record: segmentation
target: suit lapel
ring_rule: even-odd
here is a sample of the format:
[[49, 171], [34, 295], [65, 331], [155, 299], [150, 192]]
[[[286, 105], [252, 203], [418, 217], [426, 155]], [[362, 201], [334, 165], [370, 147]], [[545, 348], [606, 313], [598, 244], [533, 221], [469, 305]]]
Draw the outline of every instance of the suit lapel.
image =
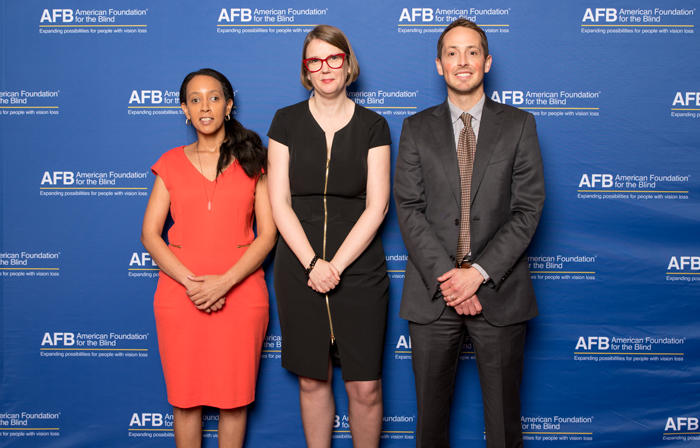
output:
[[459, 169], [449, 106], [446, 100], [433, 111], [433, 119], [430, 126], [435, 144], [433, 148], [435, 154], [442, 164], [449, 182], [451, 186], [454, 197], [458, 204], [461, 203], [461, 190]]
[[482, 180], [489, 161], [493, 153], [499, 138], [503, 121], [498, 115], [502, 110], [500, 106], [487, 97], [484, 106], [482, 114], [472, 175], [471, 196], [470, 204], [473, 202]]

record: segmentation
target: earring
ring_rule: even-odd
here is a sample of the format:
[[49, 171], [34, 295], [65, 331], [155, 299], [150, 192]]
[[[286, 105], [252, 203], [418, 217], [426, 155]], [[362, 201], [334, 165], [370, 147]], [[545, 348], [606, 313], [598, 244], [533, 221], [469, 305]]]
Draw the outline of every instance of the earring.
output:
[[225, 121], [230, 121], [231, 115], [230, 117], [230, 113], [225, 116]]
[[186, 119], [186, 125], [189, 125], [191, 123], [189, 119], [187, 117]]

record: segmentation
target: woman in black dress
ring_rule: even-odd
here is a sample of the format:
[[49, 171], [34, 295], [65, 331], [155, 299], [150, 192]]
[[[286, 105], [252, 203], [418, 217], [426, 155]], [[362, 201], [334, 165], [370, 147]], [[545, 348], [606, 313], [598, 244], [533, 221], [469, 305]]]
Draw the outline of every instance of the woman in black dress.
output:
[[315, 92], [309, 100], [278, 110], [269, 129], [268, 175], [270, 196], [274, 219], [283, 238], [278, 243], [274, 271], [274, 282], [282, 332], [282, 366], [299, 375], [301, 412], [307, 444], [311, 447], [330, 447], [335, 409], [331, 386], [332, 362], [340, 364], [349, 400], [349, 417], [354, 446], [378, 446], [382, 423], [381, 375], [389, 285], [383, 248], [377, 232], [388, 209], [390, 189], [390, 133], [385, 118], [357, 105], [347, 97], [346, 88], [359, 75], [359, 67], [346, 36], [337, 28], [320, 24], [307, 35], [303, 49], [301, 79], [303, 86]]

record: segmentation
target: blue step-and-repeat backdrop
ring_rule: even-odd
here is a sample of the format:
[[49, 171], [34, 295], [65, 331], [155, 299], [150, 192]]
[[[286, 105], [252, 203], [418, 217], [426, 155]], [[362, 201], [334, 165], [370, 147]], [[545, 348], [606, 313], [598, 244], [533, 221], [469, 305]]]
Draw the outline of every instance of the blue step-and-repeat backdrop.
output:
[[[264, 136], [276, 110], [309, 97], [298, 80], [303, 39], [314, 24], [335, 24], [349, 36], [363, 71], [348, 93], [353, 100], [385, 116], [391, 128], [395, 160], [403, 118], [443, 101], [447, 92], [434, 64], [437, 38], [447, 23], [462, 15], [478, 23], [487, 31], [494, 62], [485, 84], [488, 97], [529, 111], [536, 117], [546, 173], [547, 200], [539, 228], [528, 254], [541, 314], [529, 324], [523, 391], [522, 426], [529, 447], [629, 446], [633, 447], [700, 446], [700, 52], [697, 0], [514, 1], [359, 1], [333, 3], [317, 1], [51, 0], [23, 2], [1, 0], [0, 44], [1, 224], [0, 445], [13, 447], [172, 446], [173, 422], [160, 363], [152, 304], [159, 269], [139, 242], [142, 219], [154, 178], [149, 169], [163, 152], [196, 139], [179, 108], [178, 89], [186, 73], [208, 66], [227, 74], [236, 90], [235, 118]], [[391, 278], [390, 315], [385, 347], [383, 447], [413, 447], [416, 412], [408, 325], [397, 316], [407, 254], [400, 235], [393, 202], [381, 231]], [[274, 258], [264, 264], [270, 289], [271, 319], [262, 355], [256, 402], [250, 406], [246, 447], [304, 446], [296, 377], [280, 367], [281, 338], [271, 274]], [[452, 418], [453, 447], [485, 446], [481, 396], [473, 352], [468, 343], [462, 353]], [[334, 379], [337, 400], [333, 446], [351, 447], [346, 398], [339, 372]], [[205, 446], [216, 446], [217, 413], [209, 409], [204, 416]]]

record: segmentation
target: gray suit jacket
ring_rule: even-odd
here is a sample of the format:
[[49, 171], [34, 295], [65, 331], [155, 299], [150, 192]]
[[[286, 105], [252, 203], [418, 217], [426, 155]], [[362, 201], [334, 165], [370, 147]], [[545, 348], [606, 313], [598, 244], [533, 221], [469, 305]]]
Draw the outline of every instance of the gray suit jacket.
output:
[[[545, 198], [543, 169], [534, 117], [528, 113], [513, 107], [493, 102], [487, 97], [484, 105], [474, 163], [471, 190], [471, 241], [472, 261], [479, 264], [490, 276], [490, 280], [476, 291], [486, 320], [495, 326], [505, 326], [530, 319], [538, 314], [535, 296], [525, 252], [537, 227]], [[394, 183], [394, 193], [400, 228], [409, 255], [399, 316], [415, 323], [426, 324], [437, 320], [446, 306], [439, 289], [437, 278], [454, 267], [459, 235], [461, 193], [459, 169], [449, 108], [447, 101], [440, 105], [427, 109], [404, 120], [401, 136]]]

